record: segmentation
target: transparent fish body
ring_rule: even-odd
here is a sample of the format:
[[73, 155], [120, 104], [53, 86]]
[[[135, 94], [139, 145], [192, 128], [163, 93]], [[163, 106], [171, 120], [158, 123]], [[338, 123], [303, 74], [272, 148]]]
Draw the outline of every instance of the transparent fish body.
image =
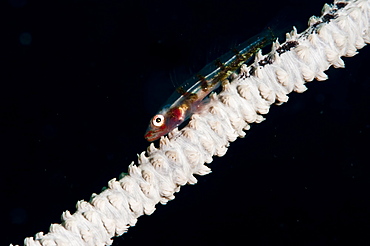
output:
[[149, 142], [154, 141], [167, 134], [188, 119], [201, 106], [203, 99], [220, 86], [222, 82], [229, 78], [231, 74], [235, 73], [242, 65], [250, 60], [257, 51], [273, 42], [274, 36], [270, 30], [264, 32], [251, 38], [247, 41], [241, 44], [233, 50], [220, 57], [205, 67], [199, 72], [180, 86], [176, 90], [167, 101], [165, 105], [151, 120], [146, 133], [144, 136]]

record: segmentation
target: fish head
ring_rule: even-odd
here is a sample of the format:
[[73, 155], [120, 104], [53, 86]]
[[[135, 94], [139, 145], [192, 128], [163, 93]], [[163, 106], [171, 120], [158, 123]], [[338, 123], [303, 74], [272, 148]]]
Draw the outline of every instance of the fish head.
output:
[[167, 109], [164, 113], [163, 111], [155, 115], [151, 120], [144, 136], [145, 139], [150, 142], [154, 141], [158, 139], [162, 136], [164, 136], [181, 124], [185, 119], [183, 109], [179, 108], [173, 108], [168, 110]]

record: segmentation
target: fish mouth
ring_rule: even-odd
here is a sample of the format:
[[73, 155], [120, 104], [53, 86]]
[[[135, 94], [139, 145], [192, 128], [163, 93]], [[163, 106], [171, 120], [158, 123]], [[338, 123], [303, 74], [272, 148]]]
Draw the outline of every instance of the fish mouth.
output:
[[151, 131], [147, 132], [144, 136], [144, 137], [147, 141], [152, 142], [158, 139], [159, 137], [155, 132]]

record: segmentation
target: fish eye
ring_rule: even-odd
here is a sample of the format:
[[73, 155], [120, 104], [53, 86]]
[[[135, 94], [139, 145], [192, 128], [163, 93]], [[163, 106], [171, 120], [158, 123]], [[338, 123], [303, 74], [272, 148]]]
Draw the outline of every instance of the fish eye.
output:
[[153, 117], [152, 124], [157, 127], [159, 127], [163, 125], [164, 123], [164, 116], [162, 115], [157, 115]]

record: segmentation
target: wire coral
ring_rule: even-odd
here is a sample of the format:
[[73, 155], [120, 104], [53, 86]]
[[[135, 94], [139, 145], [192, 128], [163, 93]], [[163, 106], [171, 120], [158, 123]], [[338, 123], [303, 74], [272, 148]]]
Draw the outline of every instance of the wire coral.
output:
[[356, 1], [336, 1], [331, 5], [325, 5], [322, 11], [322, 17], [310, 17], [308, 29], [299, 34], [295, 28], [287, 35], [284, 43], [274, 42], [271, 52], [267, 54], [257, 53], [253, 64], [249, 67], [243, 66], [240, 72], [232, 81], [223, 83], [222, 93], [210, 95], [210, 101], [201, 112], [193, 115], [188, 125], [181, 130], [175, 130], [161, 139], [158, 149], [152, 143], [146, 151], [139, 155], [137, 164], [131, 162], [128, 174], [123, 175], [119, 180], [113, 179], [108, 182], [108, 188], [99, 194], [94, 194], [89, 202], [81, 201], [77, 202], [77, 211], [72, 214], [68, 211], [62, 213], [62, 224], [51, 224], [49, 233], [45, 234], [41, 232], [32, 237], [25, 239], [25, 245], [111, 245], [113, 237], [123, 235], [130, 226], [134, 226], [141, 215], [154, 213], [157, 203], [165, 204], [174, 198], [174, 193], [179, 191], [181, 186], [188, 184], [195, 184], [198, 180], [193, 176], [209, 174], [211, 169], [204, 164], [211, 163], [214, 156], [223, 156], [227, 151], [229, 144], [239, 137], [244, 137], [251, 124], [263, 122], [263, 115], [268, 113], [272, 104], [281, 104], [288, 101], [288, 94], [293, 91], [301, 93], [307, 89], [305, 83], [314, 80], [326, 80], [327, 76], [324, 72], [331, 66], [338, 68], [344, 67], [342, 56], [350, 57], [356, 55], [358, 50], [370, 42], [369, 29], [370, 4], [365, 0]]

